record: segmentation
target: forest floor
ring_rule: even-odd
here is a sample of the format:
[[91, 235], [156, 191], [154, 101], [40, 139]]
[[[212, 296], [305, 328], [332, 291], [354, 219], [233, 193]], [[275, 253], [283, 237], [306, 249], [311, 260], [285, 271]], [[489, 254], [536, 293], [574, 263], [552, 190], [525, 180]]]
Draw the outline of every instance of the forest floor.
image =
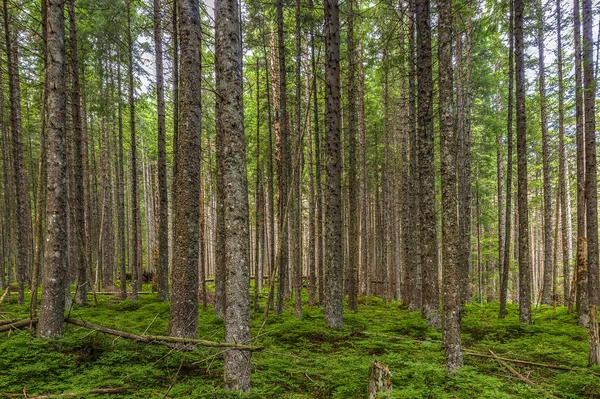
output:
[[[303, 319], [295, 319], [292, 305], [281, 315], [271, 314], [262, 329], [263, 314], [252, 314], [253, 344], [264, 346], [264, 351], [254, 353], [252, 360], [252, 392], [243, 398], [365, 398], [369, 364], [376, 359], [389, 366], [393, 388], [386, 398], [600, 398], [600, 378], [589, 371], [600, 373], [600, 368], [587, 368], [588, 349], [587, 331], [577, 326], [576, 319], [563, 308], [538, 307], [535, 311], [535, 323], [529, 326], [519, 325], [517, 308], [509, 304], [507, 319], [498, 320], [498, 303], [484, 305], [472, 304], [465, 307], [462, 321], [464, 346], [467, 350], [489, 355], [491, 351], [502, 357], [580, 368], [576, 372], [512, 363], [513, 372], [494, 359], [465, 355], [465, 368], [452, 378], [446, 376], [440, 331], [428, 327], [419, 314], [403, 310], [397, 302], [385, 303], [376, 297], [361, 298], [359, 313], [345, 312], [345, 329], [333, 332], [324, 326], [322, 309], [305, 305]], [[191, 352], [180, 352], [166, 347], [147, 345], [66, 324], [65, 336], [54, 340], [39, 340], [31, 330], [0, 334], [0, 397], [22, 397], [25, 388], [28, 396], [72, 393], [75, 398], [96, 397], [85, 392], [99, 388], [136, 387], [123, 393], [102, 396], [106, 398], [224, 398], [241, 396], [226, 393], [221, 389], [223, 376], [222, 351], [200, 347]], [[98, 296], [98, 304], [73, 308], [69, 317], [136, 334], [167, 335], [169, 303], [157, 303], [155, 295], [141, 295], [138, 302], [122, 301], [112, 296]], [[209, 311], [199, 313], [199, 338], [221, 341], [225, 324]], [[18, 306], [14, 294], [0, 306], [0, 320], [28, 316], [28, 306]], [[514, 371], [529, 379], [534, 386], [522, 383]]]

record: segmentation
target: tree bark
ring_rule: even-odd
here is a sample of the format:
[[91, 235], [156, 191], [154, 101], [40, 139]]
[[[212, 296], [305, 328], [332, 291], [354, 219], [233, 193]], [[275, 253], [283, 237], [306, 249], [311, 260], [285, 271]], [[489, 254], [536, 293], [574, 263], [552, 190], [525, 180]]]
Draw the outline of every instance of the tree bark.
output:
[[546, 98], [545, 68], [544, 57], [544, 19], [541, 1], [537, 1], [538, 21], [537, 34], [539, 62], [539, 75], [538, 79], [540, 102], [540, 113], [542, 137], [543, 173], [543, 194], [544, 230], [543, 234], [544, 248], [543, 279], [541, 302], [546, 305], [552, 305], [553, 259], [553, 245], [552, 203], [552, 199], [550, 175], [550, 154], [548, 132], [548, 122]]
[[528, 201], [527, 147], [525, 96], [525, 74], [524, 51], [524, 0], [515, 0], [515, 44], [516, 78], [517, 143], [518, 173], [518, 198], [519, 220], [519, 290], [520, 322], [526, 324], [531, 324], [531, 272], [529, 244]]
[[[580, 5], [579, 0], [573, 0], [573, 7], [575, 70], [575, 90], [576, 124], [577, 164], [577, 231], [578, 241], [577, 266], [576, 270], [577, 292], [576, 302], [577, 306], [578, 322], [581, 327], [588, 327], [589, 321], [588, 276], [587, 253], [585, 255], [578, 252], [583, 248], [587, 251], [586, 225], [586, 157], [585, 144], [583, 99], [582, 72], [581, 33], [580, 10]], [[581, 243], [582, 239], [586, 243]]]
[[161, 0], [154, 0], [154, 37], [156, 68], [156, 78], [158, 121], [158, 187], [159, 197], [158, 206], [159, 210], [158, 231], [158, 256], [156, 272], [158, 295], [159, 301], [165, 301], [169, 299], [168, 275], [168, 252], [169, 248], [168, 237], [168, 196], [166, 162], [166, 141], [164, 85], [163, 66], [162, 31], [161, 20]]
[[347, 30], [348, 84], [348, 145], [349, 157], [348, 168], [349, 190], [348, 194], [349, 200], [349, 247], [348, 268], [349, 272], [348, 281], [348, 290], [349, 294], [348, 301], [348, 306], [351, 311], [358, 311], [358, 256], [359, 242], [357, 218], [358, 212], [356, 154], [356, 142], [358, 117], [357, 104], [356, 71], [357, 58], [355, 41], [354, 24], [354, 14], [355, 0], [350, 0], [348, 7]]
[[453, 98], [452, 32], [452, 4], [450, 0], [443, 0], [438, 3], [439, 19], [438, 31], [439, 89], [439, 98], [442, 198], [442, 230], [443, 308], [442, 319], [443, 331], [442, 335], [446, 361], [446, 369], [449, 373], [453, 373], [463, 365], [463, 357], [460, 333], [460, 292], [458, 276], [459, 265], [458, 220], [458, 211], [456, 158], [457, 153], [454, 123]]
[[[216, 0], [215, 5], [215, 59], [217, 103], [216, 108], [216, 128], [219, 145], [224, 148], [217, 154], [223, 157], [220, 164], [224, 168], [218, 171], [222, 183], [226, 183], [221, 189], [224, 212], [224, 224], [226, 283], [226, 295], [227, 301], [225, 323], [225, 342], [248, 345], [250, 338], [250, 270], [248, 186], [247, 178], [244, 133], [242, 58], [242, 44], [240, 15], [237, 0]], [[250, 391], [250, 364], [251, 352], [239, 350], [230, 350], [224, 353], [224, 375], [226, 388], [241, 391]]]
[[28, 192], [29, 186], [28, 177], [24, 165], [22, 128], [21, 119], [21, 102], [19, 69], [18, 46], [15, 31], [11, 32], [12, 18], [9, 12], [6, 0], [3, 3], [8, 76], [9, 80], [10, 110], [11, 120], [13, 173], [15, 193], [15, 221], [16, 245], [15, 264], [16, 278], [19, 286], [18, 295], [18, 304], [24, 304], [25, 284], [27, 280], [27, 272], [30, 262], [31, 245], [30, 226], [30, 204]]
[[201, 118], [200, 85], [199, 77], [201, 72], [200, 61], [200, 26], [198, 0], [179, 0], [178, 5], [178, 20], [181, 51], [180, 100], [181, 123], [178, 139], [178, 169], [174, 180], [175, 189], [173, 221], [173, 255], [172, 288], [169, 328], [170, 336], [194, 338], [197, 334], [198, 290], [198, 266], [199, 212], [198, 201], [200, 193], [200, 181], [199, 177], [200, 165], [200, 128]]
[[423, 305], [422, 312], [427, 323], [434, 328], [440, 327], [439, 300], [438, 253], [437, 244], [435, 198], [434, 134], [433, 129], [433, 92], [430, 11], [429, 0], [416, 0], [417, 51], [418, 103], [419, 120], [418, 129], [419, 142], [418, 159], [419, 163], [420, 199], [420, 210], [419, 217], [420, 231]]
[[326, 77], [325, 81], [326, 101], [325, 123], [327, 142], [327, 158], [326, 221], [325, 225], [326, 243], [325, 284], [326, 282], [325, 323], [330, 327], [338, 329], [343, 327], [342, 251], [343, 247], [342, 239], [341, 200], [341, 174], [340, 141], [340, 39], [339, 5], [337, 0], [325, 0], [325, 17]]
[[48, 107], [48, 165], [45, 258], [45, 265], [41, 308], [37, 332], [40, 337], [51, 337], [64, 334], [65, 287], [67, 282], [67, 176], [65, 130], [66, 112], [65, 77], [64, 0], [48, 0], [47, 7], [47, 36], [46, 53], [47, 75], [49, 81], [47, 97]]

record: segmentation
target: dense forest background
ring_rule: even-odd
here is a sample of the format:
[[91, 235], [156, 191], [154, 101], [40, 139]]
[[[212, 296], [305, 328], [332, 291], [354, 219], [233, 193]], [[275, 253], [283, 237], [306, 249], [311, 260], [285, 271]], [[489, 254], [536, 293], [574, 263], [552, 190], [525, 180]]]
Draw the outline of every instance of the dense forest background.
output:
[[[430, 328], [441, 328], [446, 370], [451, 374], [463, 366], [461, 320], [469, 304], [490, 305], [501, 319], [517, 308], [521, 324], [531, 324], [542, 304], [575, 316], [578, 326], [589, 330], [589, 364], [600, 364], [598, 235], [595, 107], [600, 37], [598, 8], [590, 0], [438, 1], [421, 0], [390, 2], [279, 0], [274, 2], [225, 0], [200, 5], [197, 0], [81, 0], [55, 1], [3, 0], [0, 46], [0, 289], [17, 293], [17, 304], [29, 313], [30, 326], [39, 319], [38, 334], [47, 338], [64, 334], [63, 312], [98, 305], [105, 294], [138, 302], [145, 294], [170, 303], [169, 337], [198, 340], [198, 305], [225, 321], [224, 373], [226, 389], [250, 390], [250, 353], [264, 348], [250, 345], [251, 317], [292, 312], [298, 320], [322, 306], [325, 325], [336, 331], [344, 329], [344, 310], [358, 312], [368, 297], [377, 297], [410, 312], [420, 312]], [[199, 344], [191, 341], [172, 341], [171, 345]]]

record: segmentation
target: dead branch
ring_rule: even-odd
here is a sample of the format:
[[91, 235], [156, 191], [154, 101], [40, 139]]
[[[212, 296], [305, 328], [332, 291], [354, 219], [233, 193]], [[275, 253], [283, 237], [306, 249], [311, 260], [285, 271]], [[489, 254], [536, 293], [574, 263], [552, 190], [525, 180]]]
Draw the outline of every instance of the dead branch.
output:
[[528, 361], [523, 360], [500, 357], [496, 355], [492, 356], [492, 355], [485, 354], [467, 350], [465, 350], [465, 354], [472, 356], [489, 358], [498, 359], [507, 362], [515, 363], [533, 366], [554, 369], [558, 370], [573, 371], [591, 374], [600, 377], [600, 373], [595, 373], [589, 370], [573, 367], [563, 366], [543, 363], [539, 363]]
[[128, 390], [134, 390], [139, 388], [132, 386], [127, 386], [129, 387], [106, 388], [96, 389], [84, 392], [76, 392], [57, 394], [52, 394], [36, 396], [27, 396], [26, 392], [24, 387], [24, 393], [18, 394], [0, 394], [0, 396], [5, 397], [24, 397], [28, 399], [49, 399], [53, 398], [76, 397], [81, 397], [85, 395], [112, 394], [118, 394]]
[[174, 337], [170, 336], [138, 335], [125, 332], [91, 324], [78, 320], [67, 318], [64, 322], [81, 327], [98, 331], [111, 335], [117, 336], [148, 344], [157, 344], [171, 346], [166, 344], [173, 343], [202, 346], [207, 347], [237, 349], [251, 351], [259, 351], [263, 349], [262, 347], [253, 346], [231, 343], [217, 342], [199, 339]]
[[7, 296], [10, 292], [11, 287], [9, 284], [6, 289], [2, 296], [0, 298], [0, 304], [2, 304], [2, 303]]

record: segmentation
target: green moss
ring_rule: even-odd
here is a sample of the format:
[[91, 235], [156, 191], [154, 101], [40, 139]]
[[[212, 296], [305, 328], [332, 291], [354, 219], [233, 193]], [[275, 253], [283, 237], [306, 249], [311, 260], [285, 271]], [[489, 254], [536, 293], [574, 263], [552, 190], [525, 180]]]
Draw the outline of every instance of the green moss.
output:
[[[322, 308], [305, 306], [303, 319], [296, 320], [290, 303], [282, 315], [270, 315], [267, 323], [262, 327], [262, 313], [252, 315], [252, 334], [266, 350], [253, 354], [253, 391], [244, 398], [317, 398], [348, 399], [365, 397], [368, 366], [376, 358], [389, 366], [394, 389], [385, 396], [391, 398], [542, 398], [544, 393], [519, 382], [493, 359], [465, 356], [465, 368], [451, 378], [446, 375], [440, 331], [429, 328], [418, 313], [411, 313], [394, 303], [385, 303], [377, 297], [361, 298], [359, 313], [346, 313], [344, 330], [334, 332], [324, 326]], [[54, 340], [39, 340], [32, 331], [0, 334], [0, 393], [21, 393], [25, 385], [29, 394], [80, 392], [106, 387], [135, 386], [139, 388], [118, 396], [125, 398], [161, 398], [167, 395], [173, 398], [240, 398], [238, 394], [224, 392], [222, 388], [222, 352], [201, 347], [192, 352], [180, 353], [161, 346], [150, 346], [68, 325], [65, 336]], [[521, 326], [518, 321], [518, 309], [510, 304], [508, 317], [503, 320], [497, 318], [498, 304], [474, 305], [465, 307], [462, 320], [464, 345], [471, 350], [538, 362], [587, 367], [587, 332], [577, 326], [575, 317], [562, 308], [556, 310], [546, 307], [537, 308], [534, 326]], [[144, 295], [136, 302], [98, 296], [98, 304], [72, 308], [71, 317], [138, 334], [167, 334], [169, 304], [156, 302], [155, 295]], [[600, 379], [590, 374], [514, 365], [520, 372], [525, 373], [544, 390], [562, 398], [600, 398]], [[209, 310], [199, 314], [199, 338], [222, 340], [225, 324]], [[0, 306], [7, 318], [28, 316], [28, 306], [19, 306], [11, 299]]]

